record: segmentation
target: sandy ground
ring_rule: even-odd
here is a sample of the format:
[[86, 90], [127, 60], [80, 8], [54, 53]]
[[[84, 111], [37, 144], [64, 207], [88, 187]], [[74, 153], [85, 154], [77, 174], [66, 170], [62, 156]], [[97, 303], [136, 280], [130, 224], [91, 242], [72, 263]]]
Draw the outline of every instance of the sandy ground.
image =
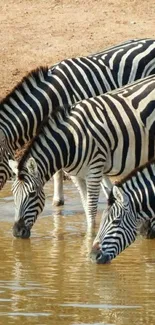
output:
[[81, 55], [85, 55], [106, 49], [105, 48], [128, 39], [148, 37], [155, 37], [154, 21], [155, 17], [155, 2], [152, 0], [128, 0], [130, 1], [122, 0], [86, 0], [61, 0], [0, 0], [0, 65], [1, 69], [0, 80], [0, 98], [3, 98], [21, 79], [27, 72], [41, 65], [51, 65], [65, 58]]

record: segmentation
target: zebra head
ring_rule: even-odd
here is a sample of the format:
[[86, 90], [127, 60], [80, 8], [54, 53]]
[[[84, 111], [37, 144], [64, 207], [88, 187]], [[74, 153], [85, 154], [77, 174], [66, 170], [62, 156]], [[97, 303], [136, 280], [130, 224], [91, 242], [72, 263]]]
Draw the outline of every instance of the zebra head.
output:
[[15, 207], [15, 222], [13, 228], [13, 234], [15, 237], [28, 238], [30, 237], [30, 231], [38, 216], [42, 212], [45, 202], [45, 195], [43, 190], [43, 186], [40, 178], [37, 166], [35, 159], [31, 157], [27, 161], [25, 165], [20, 172], [18, 169], [18, 165], [16, 161], [9, 160], [9, 164], [15, 174], [16, 174], [16, 178], [13, 184], [12, 189], [14, 197]]
[[0, 128], [0, 190], [2, 189], [5, 184], [7, 180], [11, 179], [13, 177], [13, 173], [10, 167], [8, 162], [9, 158], [8, 147], [7, 148], [6, 138], [3, 131]]
[[103, 214], [98, 232], [93, 244], [92, 250], [90, 255], [92, 260], [99, 264], [103, 264], [109, 262], [119, 254], [133, 242], [136, 238], [137, 231], [138, 227], [138, 215], [137, 215], [129, 197], [124, 191], [123, 189], [119, 187], [114, 185], [110, 194], [109, 199], [109, 205]]

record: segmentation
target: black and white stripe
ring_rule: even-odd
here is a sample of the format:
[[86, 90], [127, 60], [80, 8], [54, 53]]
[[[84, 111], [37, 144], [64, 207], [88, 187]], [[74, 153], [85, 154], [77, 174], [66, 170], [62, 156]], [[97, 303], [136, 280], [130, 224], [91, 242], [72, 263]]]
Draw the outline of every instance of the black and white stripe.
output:
[[[17, 179], [14, 185], [14, 194], [18, 213], [16, 218], [17, 224], [20, 218], [28, 225], [28, 221], [27, 217], [28, 213], [34, 214], [34, 221], [36, 220], [38, 212], [39, 195], [43, 196], [43, 187], [45, 183], [58, 170], [63, 169], [71, 175], [80, 192], [87, 219], [88, 225], [92, 226], [95, 219], [100, 188], [100, 183], [104, 175], [112, 176], [121, 175], [125, 175], [130, 171], [147, 161], [154, 156], [154, 138], [152, 132], [152, 126], [155, 120], [155, 108], [154, 104], [155, 96], [155, 75], [142, 79], [121, 89], [79, 102], [71, 107], [57, 109], [44, 125], [16, 168]], [[34, 195], [33, 200], [36, 200], [33, 213], [30, 207], [30, 194], [33, 188]], [[23, 190], [26, 175], [32, 175], [29, 179], [29, 186], [26, 179], [26, 186], [27, 190]], [[17, 199], [17, 198], [22, 197], [20, 205], [17, 204]], [[37, 179], [39, 184], [36, 186]], [[145, 122], [143, 117], [145, 114]]]
[[[147, 39], [131, 40], [108, 49], [104, 51], [90, 56], [67, 59], [57, 64], [50, 69], [39, 69], [31, 73], [25, 77], [5, 99], [0, 102], [0, 128], [6, 137], [7, 149], [13, 154], [15, 150], [21, 148], [27, 141], [32, 139], [36, 134], [38, 128], [43, 119], [51, 113], [56, 106], [71, 105], [76, 101], [103, 93], [121, 86], [135, 80], [146, 76], [155, 73], [155, 40]], [[54, 185], [54, 201], [58, 204], [64, 203], [63, 193], [62, 178], [56, 173]], [[8, 171], [0, 177], [1, 182], [0, 187], [4, 184], [8, 177]], [[0, 174], [2, 169], [0, 162]], [[7, 171], [10, 167], [6, 166]]]
[[135, 170], [118, 184], [113, 186], [109, 198], [109, 205], [106, 211], [104, 211], [101, 221], [99, 230], [93, 244], [91, 255], [92, 259], [99, 263], [106, 263], [114, 258], [126, 248], [133, 243], [141, 227], [147, 229], [146, 224], [152, 227], [150, 232], [150, 229], [147, 235], [150, 239], [155, 237], [155, 206], [154, 202], [155, 194], [155, 160], [153, 160]]

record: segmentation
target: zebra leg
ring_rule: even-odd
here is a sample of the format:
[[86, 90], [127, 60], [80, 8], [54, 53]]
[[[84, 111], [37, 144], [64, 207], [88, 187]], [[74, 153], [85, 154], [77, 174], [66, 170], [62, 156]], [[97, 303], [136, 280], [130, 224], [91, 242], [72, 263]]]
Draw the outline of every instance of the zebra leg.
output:
[[53, 203], [52, 201], [53, 206], [59, 206], [64, 205], [64, 201], [63, 186], [63, 171], [61, 170], [57, 172], [53, 175], [54, 186], [54, 190]]
[[86, 183], [85, 179], [83, 179], [79, 177], [75, 176], [71, 176], [71, 179], [78, 190], [82, 201], [82, 203], [85, 213], [87, 212], [87, 192]]
[[102, 175], [101, 173], [99, 174], [89, 175], [87, 178], [86, 185], [87, 183], [87, 214], [86, 212], [87, 219], [87, 223], [89, 228], [90, 228], [94, 227], [95, 223], [95, 220], [97, 212], [97, 207], [99, 198], [100, 190], [100, 184], [102, 180]]

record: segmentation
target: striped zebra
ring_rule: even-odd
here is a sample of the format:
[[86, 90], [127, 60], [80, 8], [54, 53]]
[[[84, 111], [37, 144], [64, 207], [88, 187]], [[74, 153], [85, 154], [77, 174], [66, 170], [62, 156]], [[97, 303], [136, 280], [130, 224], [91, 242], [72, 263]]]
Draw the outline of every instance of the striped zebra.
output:
[[103, 214], [98, 232], [93, 244], [91, 255], [92, 260], [100, 264], [109, 262], [135, 241], [137, 235], [140, 227], [146, 227], [147, 224], [151, 225], [151, 231], [148, 232], [148, 238], [154, 238], [155, 230], [155, 206], [154, 202], [155, 198], [155, 159], [153, 159], [144, 165], [132, 171], [129, 175], [113, 186], [108, 201], [108, 207]]
[[152, 75], [120, 89], [95, 97], [79, 102], [71, 107], [67, 107], [56, 109], [48, 119], [47, 119], [18, 164], [14, 161], [10, 161], [10, 165], [17, 176], [13, 188], [16, 210], [14, 230], [14, 235], [23, 237], [30, 236], [30, 230], [38, 215], [43, 209], [45, 198], [43, 189], [45, 182], [49, 180], [54, 173], [61, 169], [70, 174], [73, 181], [80, 190], [80, 193], [87, 219], [88, 226], [92, 227], [97, 211], [97, 207], [100, 188], [100, 183], [104, 175], [113, 176], [119, 175], [123, 176], [136, 167], [141, 165], [149, 159], [154, 156], [154, 138], [153, 131], [155, 119], [155, 75]]
[[[50, 69], [42, 68], [33, 71], [23, 78], [23, 79], [0, 103], [0, 146], [3, 146], [3, 138], [6, 137], [5, 146], [6, 153], [8, 151], [13, 156], [16, 149], [20, 149], [25, 143], [33, 138], [36, 134], [41, 122], [58, 106], [70, 105], [77, 101], [98, 95], [117, 88], [138, 79], [155, 73], [155, 40], [147, 39], [133, 40], [118, 45], [99, 53], [85, 57], [67, 59], [57, 64]], [[53, 201], [55, 205], [60, 205], [64, 203], [62, 175], [60, 172], [55, 174], [54, 179], [54, 196]], [[9, 167], [7, 163], [6, 155], [5, 153], [4, 160], [2, 154], [0, 164], [0, 189], [4, 185], [10, 175]], [[105, 183], [110, 187], [110, 182], [105, 179]], [[6, 172], [4, 167], [6, 165]]]

